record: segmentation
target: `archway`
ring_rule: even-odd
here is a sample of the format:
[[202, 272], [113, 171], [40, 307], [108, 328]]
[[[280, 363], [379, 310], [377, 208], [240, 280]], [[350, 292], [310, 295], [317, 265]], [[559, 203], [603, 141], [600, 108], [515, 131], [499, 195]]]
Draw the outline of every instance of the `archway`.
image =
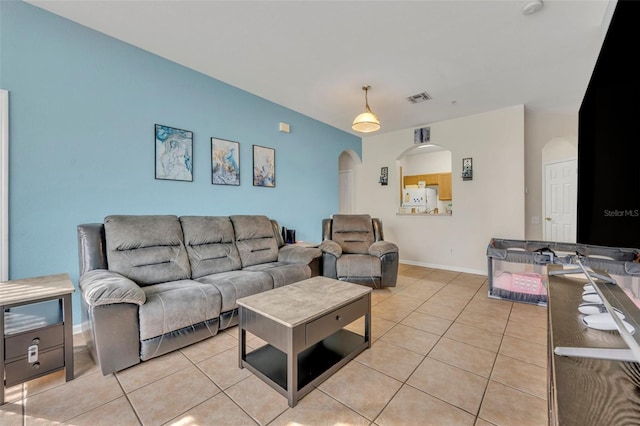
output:
[[355, 187], [355, 178], [356, 168], [361, 164], [361, 160], [357, 154], [352, 150], [345, 150], [340, 155], [338, 161], [339, 184], [338, 193], [338, 212], [342, 214], [349, 214], [354, 212], [356, 190]]

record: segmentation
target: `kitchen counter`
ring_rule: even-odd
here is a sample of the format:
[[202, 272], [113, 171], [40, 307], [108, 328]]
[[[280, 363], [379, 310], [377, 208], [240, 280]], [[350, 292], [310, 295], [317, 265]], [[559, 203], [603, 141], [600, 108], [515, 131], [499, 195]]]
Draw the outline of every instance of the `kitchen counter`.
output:
[[452, 216], [452, 213], [440, 213], [436, 214], [428, 213], [420, 212], [422, 213], [396, 213], [396, 216], [448, 216]]

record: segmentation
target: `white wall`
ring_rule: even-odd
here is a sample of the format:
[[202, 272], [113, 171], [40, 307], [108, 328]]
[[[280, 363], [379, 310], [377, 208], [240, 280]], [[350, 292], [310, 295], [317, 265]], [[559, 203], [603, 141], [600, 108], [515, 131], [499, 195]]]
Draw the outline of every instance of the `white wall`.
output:
[[[491, 238], [524, 239], [524, 105], [512, 107], [463, 118], [428, 124], [431, 128], [431, 141], [452, 152], [452, 190], [454, 195], [453, 216], [425, 216], [397, 215], [400, 186], [397, 158], [413, 144], [413, 128], [363, 138], [363, 161], [356, 174], [355, 213], [366, 213], [383, 220], [385, 239], [399, 244], [401, 262], [411, 264], [485, 274], [487, 267], [486, 248]], [[461, 181], [462, 158], [473, 157], [473, 181]], [[379, 170], [382, 166], [389, 166], [389, 186], [378, 185]]]
[[412, 175], [442, 173], [451, 172], [451, 151], [437, 151], [437, 152], [408, 155], [403, 158], [401, 162], [403, 167], [403, 175], [407, 176]]
[[[525, 203], [525, 235], [527, 240], [543, 240], [543, 227], [542, 220], [544, 216], [543, 207], [543, 168], [545, 163], [562, 160], [577, 158], [578, 132], [578, 113], [570, 113], [536, 112], [525, 108], [525, 184], [527, 189]], [[538, 218], [538, 223], [532, 223], [534, 216]]]

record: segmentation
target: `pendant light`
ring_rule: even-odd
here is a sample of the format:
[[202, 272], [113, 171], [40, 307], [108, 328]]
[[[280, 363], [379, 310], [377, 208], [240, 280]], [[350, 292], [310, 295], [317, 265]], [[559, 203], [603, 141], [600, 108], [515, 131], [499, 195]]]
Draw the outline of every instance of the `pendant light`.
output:
[[359, 132], [366, 133], [374, 132], [380, 129], [380, 123], [378, 118], [371, 110], [368, 104], [368, 100], [367, 93], [370, 88], [369, 84], [362, 87], [365, 92], [365, 111], [357, 116], [354, 120], [352, 125], [352, 129]]

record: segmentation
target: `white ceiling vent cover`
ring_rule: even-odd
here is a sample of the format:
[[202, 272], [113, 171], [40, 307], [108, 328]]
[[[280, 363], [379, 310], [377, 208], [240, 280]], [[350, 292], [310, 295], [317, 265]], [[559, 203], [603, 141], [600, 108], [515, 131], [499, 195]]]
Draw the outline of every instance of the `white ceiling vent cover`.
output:
[[418, 94], [407, 97], [407, 99], [410, 103], [414, 104], [426, 101], [432, 99], [431, 94], [430, 96], [427, 92], [423, 92]]

